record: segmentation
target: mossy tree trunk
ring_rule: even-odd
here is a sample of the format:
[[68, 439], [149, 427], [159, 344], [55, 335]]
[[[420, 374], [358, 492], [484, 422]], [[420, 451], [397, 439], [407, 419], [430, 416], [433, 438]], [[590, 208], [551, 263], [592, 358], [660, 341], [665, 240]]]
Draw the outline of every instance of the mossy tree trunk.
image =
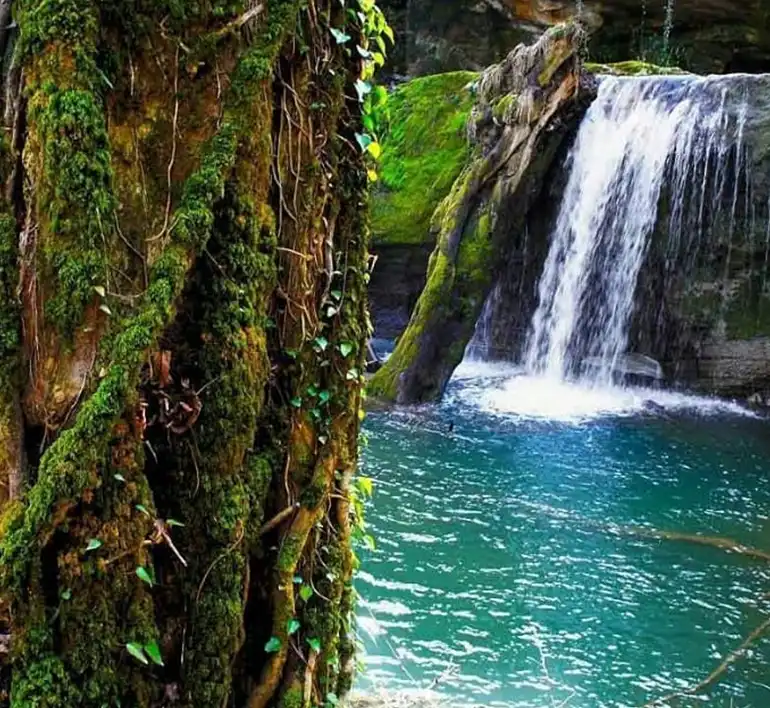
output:
[[[0, 706], [55, 708], [120, 706], [317, 706], [346, 691], [352, 678], [351, 479], [356, 467], [362, 368], [368, 331], [365, 285], [367, 278], [366, 162], [356, 142], [362, 113], [354, 84], [365, 60], [352, 47], [371, 34], [372, 2], [353, 12], [335, 0], [15, 0], [11, 30], [0, 6], [0, 51], [5, 82], [0, 238]], [[343, 29], [353, 42], [341, 41], [329, 28]]]

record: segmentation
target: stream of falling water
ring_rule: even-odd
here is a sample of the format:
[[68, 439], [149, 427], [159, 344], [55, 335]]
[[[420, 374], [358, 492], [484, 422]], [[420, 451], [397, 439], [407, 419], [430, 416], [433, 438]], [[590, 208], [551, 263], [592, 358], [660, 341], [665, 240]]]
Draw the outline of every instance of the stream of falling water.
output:
[[[656, 77], [647, 79], [603, 78], [598, 94], [581, 125], [567, 165], [570, 172], [540, 283], [538, 304], [527, 340], [523, 361], [525, 372], [561, 381], [576, 377], [594, 386], [609, 386], [627, 354], [630, 324], [634, 310], [637, 282], [657, 218], [663, 183], [671, 185], [668, 244], [672, 263], [710, 228], [706, 222], [715, 217], [714, 206], [727, 202], [732, 233], [740, 180], [743, 127], [746, 117], [745, 104], [726, 101], [726, 89], [716, 80], [691, 77]], [[728, 184], [734, 194], [727, 195]]]
[[666, 0], [666, 9], [663, 33], [664, 44], [663, 48], [664, 56], [668, 60], [670, 48], [670, 40], [673, 27], [674, 12], [675, 6], [675, 0]]

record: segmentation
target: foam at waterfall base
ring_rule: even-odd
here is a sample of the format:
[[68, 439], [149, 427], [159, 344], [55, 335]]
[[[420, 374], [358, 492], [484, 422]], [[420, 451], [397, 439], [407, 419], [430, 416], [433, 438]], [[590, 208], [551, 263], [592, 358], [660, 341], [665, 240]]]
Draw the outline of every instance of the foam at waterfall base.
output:
[[450, 397], [453, 401], [479, 409], [487, 413], [533, 420], [546, 420], [568, 423], [581, 423], [604, 417], [628, 417], [638, 415], [662, 415], [668, 413], [704, 415], [734, 415], [756, 417], [753, 412], [736, 403], [721, 399], [687, 394], [668, 390], [638, 387], [598, 386], [580, 382], [525, 374], [520, 368], [508, 364], [464, 361], [455, 373]]

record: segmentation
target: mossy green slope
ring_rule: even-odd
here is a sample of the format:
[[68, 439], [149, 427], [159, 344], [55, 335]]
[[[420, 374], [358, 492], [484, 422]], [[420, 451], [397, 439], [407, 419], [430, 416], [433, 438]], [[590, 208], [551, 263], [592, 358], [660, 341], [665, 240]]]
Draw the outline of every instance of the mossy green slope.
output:
[[689, 73], [677, 67], [661, 66], [638, 60], [629, 60], [610, 64], [594, 63], [586, 63], [584, 67], [586, 71], [596, 74], [604, 74], [614, 76], [643, 76], [666, 75], [683, 75]]
[[372, 234], [375, 243], [406, 245], [431, 242], [430, 227], [433, 211], [448, 193], [470, 154], [465, 127], [473, 104], [473, 85], [479, 75], [472, 72], [453, 72], [414, 79], [398, 87], [392, 94], [389, 101], [390, 115], [387, 133], [383, 139], [384, 149], [380, 184], [373, 200]]

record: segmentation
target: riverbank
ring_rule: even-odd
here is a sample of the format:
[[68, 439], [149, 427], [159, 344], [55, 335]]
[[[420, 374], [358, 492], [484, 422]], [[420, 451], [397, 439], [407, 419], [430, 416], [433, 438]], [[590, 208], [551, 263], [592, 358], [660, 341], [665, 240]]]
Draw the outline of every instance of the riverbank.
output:
[[458, 704], [453, 702], [451, 698], [434, 691], [428, 690], [390, 691], [382, 689], [378, 691], [368, 692], [354, 692], [351, 696], [348, 703], [349, 708], [452, 708]]

